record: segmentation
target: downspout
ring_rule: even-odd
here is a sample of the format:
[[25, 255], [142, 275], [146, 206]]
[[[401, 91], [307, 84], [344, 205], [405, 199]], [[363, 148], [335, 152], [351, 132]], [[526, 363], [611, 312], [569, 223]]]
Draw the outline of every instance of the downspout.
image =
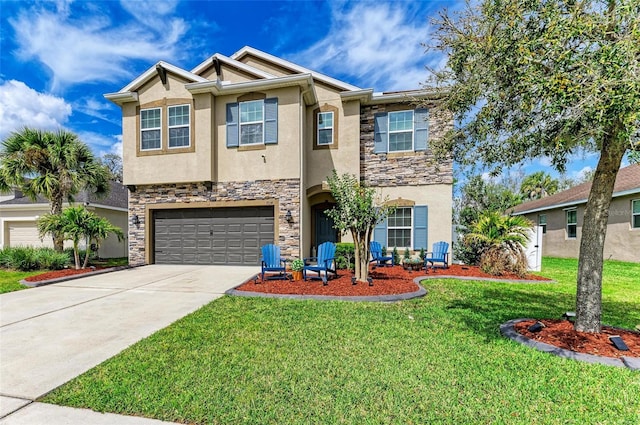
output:
[[304, 132], [305, 117], [304, 90], [300, 90], [300, 105], [299, 112], [300, 116], [299, 123], [299, 134], [300, 162], [299, 173], [300, 173], [299, 196], [299, 257], [304, 258], [303, 249], [304, 248], [303, 241], [303, 232], [304, 212], [306, 204], [306, 201], [303, 196], [305, 192], [304, 187], [305, 178], [304, 174], [305, 170], [305, 155]]

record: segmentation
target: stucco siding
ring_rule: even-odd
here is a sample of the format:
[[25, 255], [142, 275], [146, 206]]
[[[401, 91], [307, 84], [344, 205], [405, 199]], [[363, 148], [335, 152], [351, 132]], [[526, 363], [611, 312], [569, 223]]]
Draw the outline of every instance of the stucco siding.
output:
[[[637, 194], [613, 199], [611, 204], [603, 254], [603, 258], [623, 261], [640, 262], [640, 229], [631, 229], [631, 200], [640, 198]], [[566, 226], [566, 209], [557, 208], [524, 215], [537, 225], [540, 214], [545, 214], [547, 219], [547, 232], [543, 236], [543, 256], [567, 258], [578, 258], [581, 238], [585, 204], [577, 205], [577, 237], [573, 239], [567, 237]]]
[[301, 128], [300, 103], [300, 89], [296, 87], [259, 92], [265, 94], [267, 98], [278, 98], [278, 144], [273, 144], [256, 146], [257, 149], [247, 149], [243, 146], [231, 148], [226, 147], [226, 107], [228, 103], [236, 102], [239, 96], [221, 96], [216, 98], [215, 129], [217, 139], [215, 168], [217, 172], [214, 180], [220, 182], [266, 180], [300, 178], [301, 169], [300, 164]]

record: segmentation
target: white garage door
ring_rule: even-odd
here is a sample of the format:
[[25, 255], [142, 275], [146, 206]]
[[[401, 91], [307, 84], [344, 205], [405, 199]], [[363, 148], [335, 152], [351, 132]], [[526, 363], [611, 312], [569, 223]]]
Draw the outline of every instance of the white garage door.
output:
[[50, 237], [45, 237], [43, 241], [40, 240], [38, 233], [37, 226], [35, 221], [26, 221], [22, 222], [8, 222], [9, 246], [13, 247], [20, 246], [49, 247], [54, 247]]

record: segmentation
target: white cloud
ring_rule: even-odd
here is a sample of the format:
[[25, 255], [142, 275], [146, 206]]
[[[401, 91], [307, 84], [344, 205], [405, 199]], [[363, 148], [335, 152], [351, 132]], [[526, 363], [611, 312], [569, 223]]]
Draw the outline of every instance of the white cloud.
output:
[[87, 131], [80, 131], [76, 133], [81, 140], [90, 146], [95, 155], [100, 157], [107, 153], [116, 153], [122, 156], [122, 139], [121, 135], [106, 135], [99, 133]]
[[90, 97], [86, 97], [75, 100], [73, 103], [74, 110], [110, 123], [119, 126], [121, 125], [121, 120], [113, 117], [121, 114], [119, 108], [115, 115], [114, 113], [114, 106], [100, 98], [100, 100]]
[[25, 126], [48, 130], [54, 130], [62, 127], [68, 120], [72, 112], [72, 108], [64, 99], [48, 94], [38, 92], [20, 81], [10, 80], [0, 84], [0, 138], [4, 138], [13, 131], [18, 131]]
[[294, 62], [334, 75], [339, 73], [354, 76], [358, 81], [354, 83], [373, 87], [378, 91], [383, 91], [418, 88], [430, 76], [424, 65], [439, 68], [444, 64], [442, 55], [425, 55], [424, 48], [421, 44], [428, 40], [429, 26], [426, 16], [422, 16], [423, 12], [411, 10], [412, 3], [397, 2], [393, 3], [380, 3], [365, 2], [356, 4], [353, 8], [345, 11], [338, 5], [332, 9], [332, 27], [326, 37], [292, 58]]
[[[165, 16], [164, 24], [153, 30], [136, 22], [122, 23], [112, 21], [107, 14], [98, 12], [77, 14], [70, 13], [68, 3], [60, 3], [56, 12], [35, 7], [24, 10], [16, 17], [9, 21], [15, 32], [16, 41], [19, 47], [16, 53], [23, 61], [36, 59], [48, 67], [53, 75], [52, 88], [56, 89], [72, 83], [88, 83], [100, 81], [116, 82], [131, 77], [139, 71], [131, 68], [130, 59], [142, 59], [148, 61], [155, 61], [159, 59], [174, 60], [181, 51], [177, 49], [176, 42], [186, 31], [186, 25], [183, 20]], [[147, 15], [158, 18], [162, 13], [152, 7], [156, 11]]]
[[585, 180], [584, 179], [586, 174], [587, 174], [593, 171], [593, 168], [590, 166], [585, 166], [579, 170], [575, 171], [572, 172], [572, 174], [573, 178], [579, 181]]

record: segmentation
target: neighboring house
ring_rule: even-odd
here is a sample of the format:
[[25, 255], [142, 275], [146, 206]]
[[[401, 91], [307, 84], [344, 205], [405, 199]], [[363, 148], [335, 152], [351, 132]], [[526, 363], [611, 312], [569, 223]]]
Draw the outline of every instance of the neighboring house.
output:
[[[513, 209], [513, 215], [523, 215], [536, 224], [542, 226], [543, 238], [542, 251], [544, 256], [565, 257], [578, 258], [584, 212], [588, 196], [591, 189], [591, 183], [587, 182], [547, 197], [519, 205]], [[620, 169], [616, 179], [609, 215], [604, 251], [604, 258], [625, 261], [640, 262], [640, 163]]]
[[[35, 202], [16, 189], [12, 192], [0, 194], [0, 240], [2, 248], [19, 246], [54, 247], [50, 236], [40, 239], [37, 228], [36, 218], [50, 212], [50, 204], [48, 200], [39, 196]], [[121, 228], [126, 236], [127, 230], [127, 189], [121, 183], [111, 182], [110, 193], [104, 198], [98, 198], [85, 192], [80, 193], [74, 197], [75, 204], [84, 204], [88, 210], [108, 219], [112, 224]], [[127, 257], [127, 240], [119, 241], [115, 235], [111, 235], [99, 246], [98, 255], [103, 258]], [[63, 208], [67, 207], [68, 203], [64, 203]], [[65, 246], [72, 246], [65, 242]]]
[[[454, 124], [451, 115], [440, 119], [428, 109], [438, 99], [426, 91], [379, 93], [360, 88], [246, 46], [231, 57], [215, 54], [189, 72], [164, 62], [157, 63], [118, 92], [104, 95], [123, 109], [123, 179], [129, 190], [129, 264], [176, 263], [259, 265], [260, 245], [276, 242], [288, 258], [311, 255], [314, 247], [325, 241], [341, 240], [325, 211], [335, 205], [326, 181], [333, 171], [354, 174], [398, 207], [394, 215], [377, 228], [374, 237], [387, 247], [428, 248], [435, 241], [451, 239], [452, 193], [452, 161], [436, 163], [428, 142], [443, 135]], [[416, 108], [417, 100], [427, 107]]]

